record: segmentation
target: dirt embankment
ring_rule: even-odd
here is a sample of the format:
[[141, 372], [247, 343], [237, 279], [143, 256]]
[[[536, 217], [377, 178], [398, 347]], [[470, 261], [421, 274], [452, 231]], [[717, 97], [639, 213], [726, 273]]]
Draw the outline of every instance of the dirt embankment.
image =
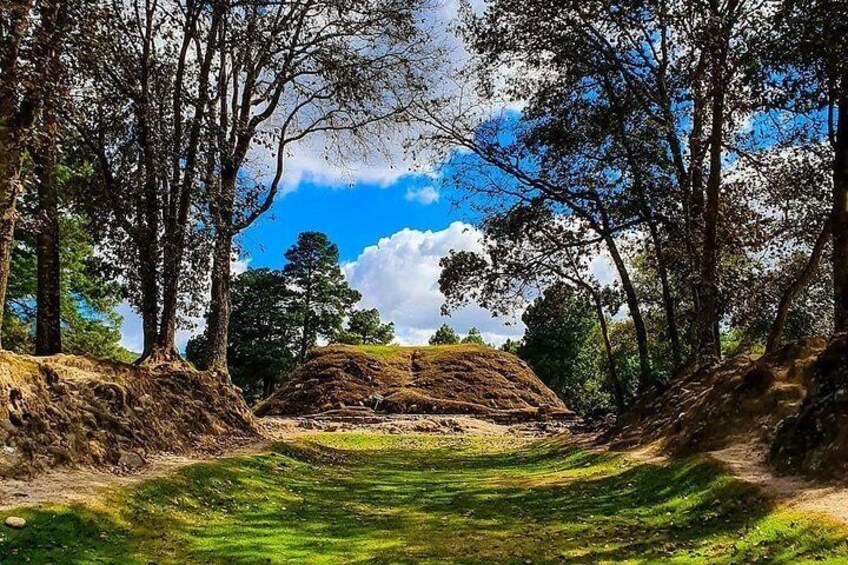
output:
[[780, 471], [797, 473], [816, 478], [848, 478], [848, 361], [845, 338], [834, 340], [829, 344], [822, 338], [809, 338], [788, 345], [775, 353], [756, 358], [742, 356], [727, 360], [719, 365], [686, 371], [671, 382], [662, 394], [645, 394], [604, 440], [617, 448], [658, 442], [666, 452], [676, 455], [718, 451], [740, 446], [750, 446], [764, 464], [766, 453], [770, 463]]
[[215, 375], [196, 371], [185, 365], [165, 365], [148, 369], [114, 362], [65, 355], [39, 358], [0, 353], [0, 477], [30, 476], [51, 467], [63, 465], [90, 465], [120, 468], [140, 467], [149, 455], [162, 452], [183, 454], [216, 451], [257, 437], [260, 428], [238, 391]]
[[295, 371], [283, 386], [254, 410], [258, 416], [290, 416], [314, 414], [336, 411], [366, 415], [375, 413], [398, 414], [463, 414], [480, 416], [506, 422], [537, 418], [572, 419], [574, 415], [551, 390], [544, 385], [526, 364], [513, 355], [489, 348], [469, 346], [456, 346], [408, 348], [400, 347], [363, 347], [333, 346], [315, 350], [305, 364]]

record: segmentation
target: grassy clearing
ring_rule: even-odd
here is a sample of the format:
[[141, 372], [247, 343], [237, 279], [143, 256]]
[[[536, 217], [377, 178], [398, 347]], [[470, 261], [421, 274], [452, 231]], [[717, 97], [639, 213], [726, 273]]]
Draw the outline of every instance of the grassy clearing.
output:
[[313, 436], [295, 443], [277, 445], [273, 453], [194, 466], [167, 480], [156, 480], [113, 493], [97, 508], [63, 507], [17, 511], [31, 522], [23, 531], [4, 530], [0, 539], [0, 563], [229, 564], [356, 564], [693, 563], [845, 563], [848, 559], [847, 531], [826, 522], [773, 509], [755, 490], [726, 476], [712, 463], [694, 459], [660, 467], [638, 464], [618, 456], [592, 454], [550, 443], [527, 445], [518, 440], [495, 438], [466, 439], [339, 434]]

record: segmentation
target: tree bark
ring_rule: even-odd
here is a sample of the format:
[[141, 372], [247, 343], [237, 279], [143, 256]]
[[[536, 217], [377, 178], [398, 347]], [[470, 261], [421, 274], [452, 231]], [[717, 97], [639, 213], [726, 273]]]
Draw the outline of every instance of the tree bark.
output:
[[801, 290], [809, 284], [818, 268], [825, 247], [832, 234], [833, 221], [831, 216], [826, 222], [821, 232], [815, 242], [807, 261], [799, 274], [785, 290], [779, 303], [777, 313], [768, 336], [765, 353], [775, 352], [781, 343], [786, 322], [792, 303]]
[[620, 415], [624, 412], [626, 407], [624, 396], [624, 391], [619, 376], [612, 346], [609, 336], [608, 326], [601, 299], [596, 290], [592, 289], [590, 291], [593, 301], [600, 328], [608, 363], [608, 378], [613, 390], [617, 411]]
[[833, 216], [834, 220], [833, 233], [833, 269], [835, 310], [834, 329], [836, 333], [848, 332], [848, 71], [841, 77], [841, 91], [837, 102], [838, 120], [835, 134], [834, 147], [835, 151], [833, 177]]
[[52, 105], [48, 102], [43, 109], [44, 128], [47, 139], [41, 148], [33, 152], [37, 173], [39, 177], [38, 190], [38, 231], [36, 235], [37, 269], [37, 299], [35, 353], [43, 356], [56, 354], [62, 352], [61, 325], [60, 240], [57, 165], [58, 154], [56, 143], [57, 129]]
[[720, 359], [720, 337], [718, 333], [719, 318], [718, 307], [718, 229], [722, 172], [723, 140], [725, 121], [725, 100], [726, 96], [725, 71], [727, 62], [728, 24], [723, 21], [730, 16], [722, 15], [718, 0], [710, 0], [711, 16], [717, 27], [708, 39], [711, 58], [710, 88], [711, 100], [711, 118], [709, 152], [709, 172], [706, 184], [706, 200], [703, 213], [704, 235], [699, 286], [700, 290], [701, 308], [698, 314], [699, 326], [699, 357], [704, 361]]
[[209, 98], [208, 92], [216, 42], [223, 13], [221, 2], [215, 2], [210, 28], [208, 32], [205, 51], [199, 73], [199, 81], [184, 163], [177, 157], [183, 153], [181, 133], [183, 74], [186, 62], [188, 45], [192, 39], [196, 39], [197, 26], [190, 23], [184, 31], [184, 42], [180, 57], [180, 71], [175, 85], [174, 172], [171, 182], [171, 202], [165, 224], [166, 234], [163, 246], [163, 296], [159, 338], [159, 347], [170, 357], [179, 357], [175, 342], [180, 279], [182, 273], [191, 204], [196, 189], [195, 184], [201, 144], [202, 125], [206, 115]]
[[621, 282], [632, 321], [633, 321], [639, 355], [640, 371], [640, 387], [644, 390], [656, 383], [651, 365], [647, 331], [641, 311], [637, 293], [631, 279], [626, 265], [614, 239], [607, 229], [602, 235], [607, 246]]
[[229, 325], [231, 311], [230, 292], [232, 237], [228, 231], [216, 232], [212, 274], [211, 302], [207, 324], [207, 334], [209, 339], [207, 368], [212, 371], [228, 374], [227, 352]]
[[154, 149], [155, 140], [152, 134], [151, 95], [150, 91], [153, 41], [153, 8], [148, 1], [145, 8], [145, 27], [140, 74], [141, 93], [135, 105], [144, 186], [139, 210], [142, 226], [143, 244], [139, 246], [140, 283], [141, 287], [144, 348], [142, 357], [136, 362], [140, 363], [152, 358], [158, 358], [160, 354], [158, 335], [159, 305], [159, 254], [160, 236], [158, 174]]
[[21, 44], [26, 36], [30, 25], [33, 0], [12, 1], [7, 8], [10, 12], [11, 25], [3, 45], [0, 45], [0, 332], [2, 332], [2, 323], [8, 282], [16, 216], [16, 203], [22, 189], [21, 176], [23, 149], [33, 117], [33, 109], [31, 103], [25, 99], [22, 103], [18, 103], [20, 82], [19, 71], [19, 53]]

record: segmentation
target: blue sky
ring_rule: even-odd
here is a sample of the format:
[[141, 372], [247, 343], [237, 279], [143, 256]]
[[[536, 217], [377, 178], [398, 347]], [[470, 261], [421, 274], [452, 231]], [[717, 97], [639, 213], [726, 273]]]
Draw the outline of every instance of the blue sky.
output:
[[[283, 254], [303, 231], [322, 231], [339, 246], [343, 270], [351, 285], [364, 295], [359, 307], [379, 309], [385, 320], [395, 322], [398, 341], [405, 344], [422, 344], [446, 320], [463, 334], [472, 326], [479, 328], [487, 339], [496, 344], [521, 335], [524, 330], [512, 321], [495, 320], [480, 308], [470, 307], [454, 313], [449, 320], [439, 314], [443, 299], [438, 290], [439, 260], [453, 250], [473, 250], [479, 247], [479, 234], [473, 229], [470, 211], [455, 207], [453, 200], [442, 193], [437, 175], [421, 171], [421, 163], [410, 163], [403, 150], [404, 132], [394, 142], [389, 141], [386, 155], [371, 155], [374, 162], [335, 164], [325, 159], [319, 142], [297, 148], [288, 160], [284, 177], [284, 190], [268, 213], [241, 237], [242, 255], [234, 266], [236, 271], [251, 267], [281, 268], [284, 260]], [[457, 15], [459, 0], [444, 0], [435, 4], [429, 18], [453, 52], [453, 62], [458, 65], [467, 55], [460, 41], [447, 30]], [[141, 351], [141, 320], [126, 303], [118, 309], [124, 317], [122, 344], [132, 350]], [[190, 335], [202, 331], [203, 319], [195, 319], [193, 328], [179, 331], [177, 346], [183, 348]], [[438, 163], [423, 163], [425, 170], [439, 170]], [[471, 0], [476, 10], [482, 10], [482, 0]], [[258, 169], [263, 169], [263, 159], [259, 156]]]
[[[439, 260], [453, 249], [476, 249], [479, 235], [471, 224], [471, 213], [456, 204], [455, 200], [443, 194], [440, 181], [429, 174], [398, 171], [374, 173], [373, 169], [360, 175], [360, 181], [347, 182], [326, 170], [316, 171], [306, 166], [293, 175], [295, 180], [275, 202], [271, 210], [244, 234], [240, 240], [242, 254], [234, 267], [235, 271], [260, 267], [280, 268], [284, 262], [284, 253], [303, 231], [322, 231], [339, 246], [341, 263], [348, 281], [364, 295], [359, 307], [379, 309], [384, 319], [395, 323], [398, 342], [404, 344], [424, 344], [441, 323], [448, 322], [462, 333], [477, 326], [489, 341], [497, 344], [523, 334], [523, 328], [513, 320], [498, 320], [482, 309], [472, 306], [453, 313], [449, 319], [439, 313], [443, 298], [438, 289]], [[142, 343], [140, 318], [125, 303], [119, 310], [124, 317], [122, 344], [132, 350], [139, 351]], [[202, 331], [202, 320], [197, 319], [193, 328], [180, 331], [177, 340], [181, 350], [192, 334]]]
[[437, 231], [446, 228], [455, 220], [470, 221], [467, 211], [457, 209], [441, 192], [438, 180], [423, 174], [408, 174], [388, 185], [372, 182], [358, 183], [352, 186], [309, 181], [303, 181], [292, 191], [279, 198], [266, 216], [262, 218], [242, 237], [242, 246], [249, 257], [251, 266], [280, 268], [283, 258], [283, 254], [295, 241], [299, 233], [306, 231], [320, 231], [325, 233], [339, 246], [341, 262], [354, 261], [366, 246], [376, 244], [381, 238], [388, 237], [405, 228]]

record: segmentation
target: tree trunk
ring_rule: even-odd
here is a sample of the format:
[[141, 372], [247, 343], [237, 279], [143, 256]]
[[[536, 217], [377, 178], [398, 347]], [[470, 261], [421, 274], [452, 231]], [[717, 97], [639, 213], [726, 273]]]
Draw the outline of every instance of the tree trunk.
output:
[[709, 172], [706, 184], [706, 200], [703, 213], [704, 235], [699, 283], [701, 307], [698, 313], [699, 329], [699, 357], [703, 360], [714, 360], [720, 358], [720, 337], [717, 330], [719, 321], [718, 306], [718, 229], [722, 172], [723, 142], [725, 119], [725, 73], [727, 54], [727, 31], [723, 19], [730, 16], [722, 16], [716, 0], [711, 0], [711, 14], [718, 27], [710, 38], [711, 62], [710, 90], [711, 94], [711, 122], [709, 152]]
[[604, 344], [604, 348], [608, 363], [608, 379], [612, 387], [617, 410], [618, 414], [622, 414], [626, 407], [623, 387], [621, 383], [609, 335], [607, 322], [601, 299], [597, 292], [592, 288], [591, 293]]
[[[197, 93], [183, 168], [182, 179], [180, 175], [182, 149], [180, 133], [175, 133], [174, 153], [175, 157], [174, 174], [171, 182], [172, 202], [166, 222], [166, 239], [163, 245], [164, 262], [163, 267], [163, 301], [159, 345], [169, 356], [180, 358], [175, 343], [180, 277], [182, 273], [191, 204], [195, 190], [203, 121], [206, 115], [209, 96], [208, 91], [215, 44], [222, 16], [222, 5], [218, 1], [214, 5], [212, 20], [206, 43], [206, 49], [199, 73]], [[183, 79], [180, 72], [175, 84], [175, 131], [180, 132], [182, 116], [181, 107]], [[184, 30], [184, 44], [180, 60], [182, 69], [185, 64], [187, 47], [191, 39], [196, 39], [196, 25]]]
[[35, 354], [44, 356], [60, 353], [62, 349], [61, 326], [60, 243], [57, 162], [58, 154], [56, 138], [58, 134], [52, 105], [48, 102], [43, 106], [44, 128], [47, 139], [42, 146], [33, 152], [36, 170], [39, 177], [38, 190], [38, 231], [36, 236], [37, 266], [37, 301]]
[[158, 279], [156, 269], [157, 261], [156, 246], [151, 240], [148, 244], [139, 248], [140, 256], [139, 266], [141, 271], [139, 280], [141, 287], [141, 311], [143, 331], [144, 350], [138, 362], [142, 362], [156, 356], [158, 341]]
[[10, 27], [6, 32], [3, 43], [0, 47], [0, 335], [2, 331], [2, 323], [8, 282], [16, 216], [16, 203], [22, 189], [21, 174], [23, 149], [33, 117], [33, 108], [30, 100], [18, 104], [20, 83], [19, 70], [19, 58], [20, 46], [27, 34], [30, 25], [33, 0], [24, 0], [11, 2], [3, 8], [9, 10]]
[[207, 333], [209, 342], [207, 368], [212, 371], [228, 374], [227, 351], [229, 324], [231, 310], [230, 289], [232, 242], [232, 236], [226, 231], [219, 231], [216, 235], [213, 261], [211, 299], [209, 314], [207, 322]]
[[788, 314], [795, 298], [810, 282], [818, 268], [825, 247], [832, 234], [833, 222], [831, 217], [826, 222], [812, 249], [809, 257], [804, 267], [795, 279], [785, 290], [780, 301], [775, 319], [772, 325], [768, 338], [765, 352], [770, 353], [776, 351], [781, 342]]
[[262, 398], [266, 399], [270, 397], [274, 390], [275, 379], [266, 376], [263, 380], [263, 387]]
[[833, 270], [835, 307], [834, 330], [838, 333], [848, 331], [848, 71], [842, 75], [841, 90], [837, 105], [838, 115], [834, 147], [835, 151], [833, 177], [834, 181], [833, 194]]
[[661, 285], [663, 305], [669, 339], [672, 352], [672, 358], [675, 370], [682, 365], [682, 353], [674, 301], [670, 284], [666, 258], [660, 234], [653, 218], [648, 219], [651, 236], [653, 242], [657, 260], [657, 267]]
[[647, 332], [642, 315], [637, 294], [624, 261], [612, 236], [607, 229], [602, 235], [612, 258], [622, 284], [631, 318], [633, 322], [636, 336], [640, 367], [640, 388], [644, 390], [656, 383], [651, 366]]

